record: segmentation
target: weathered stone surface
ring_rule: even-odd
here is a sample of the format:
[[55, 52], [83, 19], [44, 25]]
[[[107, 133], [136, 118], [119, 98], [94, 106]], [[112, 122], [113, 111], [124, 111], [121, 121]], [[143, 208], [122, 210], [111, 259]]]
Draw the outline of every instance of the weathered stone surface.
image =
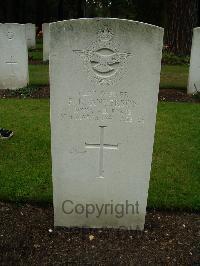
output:
[[49, 59], [49, 52], [50, 36], [49, 27], [49, 23], [44, 23], [42, 24], [43, 40], [43, 61], [48, 61]]
[[104, 227], [135, 229], [143, 229], [145, 219], [154, 136], [161, 61], [163, 29], [147, 24], [131, 21], [115, 19], [79, 19], [54, 23], [50, 25], [50, 64], [52, 152], [54, 197], [55, 226]]
[[30, 23], [26, 23], [28, 24], [25, 24], [26, 30], [26, 36], [27, 44], [28, 48], [35, 48], [36, 46], [36, 28], [35, 24]]
[[193, 38], [192, 45], [190, 63], [189, 76], [188, 85], [188, 89], [187, 87], [188, 94], [193, 94], [200, 91], [200, 27], [198, 28], [194, 28], [193, 33]]
[[28, 56], [26, 40], [25, 35], [25, 26], [20, 24], [13, 24], [9, 23], [7, 24], [0, 24], [0, 82], [0, 89], [15, 89], [25, 87], [28, 83], [29, 76], [28, 71]]

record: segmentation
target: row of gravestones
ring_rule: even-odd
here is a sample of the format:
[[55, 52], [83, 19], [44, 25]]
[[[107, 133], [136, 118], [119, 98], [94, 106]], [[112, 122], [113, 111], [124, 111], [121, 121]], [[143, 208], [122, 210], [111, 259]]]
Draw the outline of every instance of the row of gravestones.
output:
[[28, 49], [35, 48], [36, 46], [36, 28], [35, 24], [30, 23], [26, 23], [25, 25], [24, 23], [25, 29], [25, 35], [27, 43], [27, 45]]
[[[49, 27], [49, 23], [44, 23], [42, 24], [43, 42], [43, 61], [49, 61], [49, 52], [50, 36]], [[28, 49], [37, 47], [36, 46], [36, 28], [35, 24], [30, 23], [26, 23], [28, 24], [25, 24], [25, 32], [27, 43], [27, 45]]]
[[[30, 23], [26, 23], [28, 24], [25, 24], [25, 33], [27, 44], [28, 49], [37, 47], [36, 46], [36, 28], [35, 24]], [[49, 59], [49, 50], [50, 36], [49, 27], [49, 23], [44, 23], [42, 24], [43, 42], [43, 61], [48, 61]]]
[[[1, 54], [2, 62], [0, 66], [1, 73], [0, 74], [0, 88], [4, 89], [8, 88], [13, 89], [24, 87], [28, 84], [29, 79], [28, 70], [28, 55], [26, 49], [22, 28], [25, 26], [25, 37], [28, 48], [35, 48], [36, 44], [36, 29], [35, 25], [31, 23], [28, 23], [23, 25], [17, 24], [0, 24], [0, 30], [1, 38], [0, 42]], [[200, 42], [200, 28], [195, 28], [193, 36], [193, 42], [191, 54], [190, 67], [188, 85], [188, 93], [193, 94], [200, 91], [200, 80], [199, 76], [200, 60], [200, 48], [199, 44]], [[45, 23], [42, 25], [43, 39], [43, 61], [49, 61], [50, 34], [49, 27], [49, 23]]]
[[[30, 23], [25, 24], [9, 23], [0, 24], [0, 89], [16, 89], [26, 87], [29, 82], [28, 61], [28, 49], [36, 48], [36, 28], [34, 24]], [[46, 61], [49, 59], [49, 24], [43, 24], [44, 38], [43, 60]]]
[[[97, 227], [106, 227], [130, 229], [143, 229], [145, 219], [153, 146], [160, 75], [163, 40], [163, 29], [155, 26], [132, 21], [116, 19], [80, 19], [51, 23], [50, 28], [50, 73], [51, 117], [51, 141], [53, 188], [54, 218], [56, 226]], [[25, 44], [23, 40], [22, 27], [16, 24], [15, 36], [9, 37], [8, 28], [2, 25], [0, 29], [0, 51], [1, 69], [6, 63], [13, 65], [22, 73], [27, 73], [23, 51], [25, 51]], [[200, 61], [199, 50], [193, 46], [192, 52], [197, 54], [192, 57], [196, 62], [196, 68]], [[200, 35], [196, 29], [194, 39], [196, 46], [199, 42]], [[16, 55], [15, 63], [8, 55]], [[5, 70], [3, 75], [8, 76]]]

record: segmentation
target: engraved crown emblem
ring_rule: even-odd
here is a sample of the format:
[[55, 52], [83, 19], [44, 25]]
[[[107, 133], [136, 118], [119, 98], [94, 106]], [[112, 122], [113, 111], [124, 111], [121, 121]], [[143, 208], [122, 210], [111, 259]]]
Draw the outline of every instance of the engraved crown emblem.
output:
[[113, 33], [108, 29], [110, 28], [105, 27], [107, 28], [100, 29], [98, 33], [98, 38], [102, 41], [107, 42], [105, 41], [110, 41], [113, 37]]
[[8, 31], [7, 34], [8, 39], [12, 40], [14, 36], [14, 33], [10, 31]]
[[122, 76], [126, 69], [125, 67], [127, 62], [127, 59], [131, 54], [127, 52], [119, 52], [118, 45], [113, 39], [114, 37], [112, 30], [107, 27], [102, 27], [97, 33], [97, 41], [93, 42], [86, 50], [74, 50], [72, 51], [84, 58], [83, 59], [84, 65], [88, 72], [90, 79], [100, 85], [112, 85], [118, 81]]

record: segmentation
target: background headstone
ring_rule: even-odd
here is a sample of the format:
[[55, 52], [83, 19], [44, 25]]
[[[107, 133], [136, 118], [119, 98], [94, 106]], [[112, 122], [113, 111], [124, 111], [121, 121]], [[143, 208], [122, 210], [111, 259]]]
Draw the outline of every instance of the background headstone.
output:
[[25, 26], [20, 24], [0, 24], [0, 89], [14, 89], [21, 88], [27, 86], [29, 77], [28, 70], [28, 54], [26, 41], [25, 34]]
[[48, 61], [49, 59], [49, 51], [50, 39], [49, 24], [50, 23], [44, 23], [42, 24], [43, 40], [43, 61]]
[[189, 76], [188, 85], [188, 90], [187, 88], [188, 94], [193, 94], [200, 91], [200, 27], [198, 28], [193, 29], [193, 36], [191, 53], [190, 62]]
[[50, 24], [50, 68], [52, 153], [54, 200], [54, 218], [56, 226], [103, 227], [134, 229], [143, 229], [145, 220], [155, 126], [161, 63], [163, 29], [158, 27], [142, 23], [125, 20], [113, 19], [79, 19], [54, 23]]
[[27, 44], [28, 48], [35, 48], [36, 46], [36, 28], [35, 24], [30, 23], [26, 23], [25, 25], [26, 29], [26, 36]]

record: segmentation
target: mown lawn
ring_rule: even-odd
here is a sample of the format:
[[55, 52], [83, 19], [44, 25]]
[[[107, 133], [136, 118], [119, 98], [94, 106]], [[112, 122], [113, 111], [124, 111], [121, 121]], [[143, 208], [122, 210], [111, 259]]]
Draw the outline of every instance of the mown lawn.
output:
[[39, 86], [37, 87], [48, 85], [49, 83], [49, 66], [45, 64], [43, 65], [29, 65], [29, 86]]
[[[162, 65], [161, 77], [160, 88], [170, 88], [185, 89], [186, 91], [187, 85], [188, 73], [189, 69], [188, 66], [184, 65], [178, 66], [174, 66], [164, 65], [163, 67]], [[49, 67], [46, 63], [42, 65], [29, 65], [30, 85], [29, 83], [30, 86], [35, 85], [39, 86], [40, 85], [48, 85], [49, 83]]]
[[189, 66], [185, 65], [174, 65], [176, 66], [170, 65], [163, 65], [162, 68], [161, 73], [161, 77], [160, 88], [172, 88], [185, 89], [187, 88], [188, 76], [189, 70]]
[[[189, 70], [189, 66], [185, 65], [163, 65], [162, 68], [161, 73], [161, 77], [160, 88], [172, 88], [185, 89], [186, 91], [187, 86], [188, 74]], [[49, 70], [48, 65], [42, 64], [38, 64], [40, 65], [29, 65], [30, 84], [28, 85], [32, 86], [47, 85], [49, 84], [49, 76], [48, 72]], [[38, 39], [37, 42], [36, 49], [32, 50], [29, 50], [29, 57], [33, 59], [34, 60], [43, 60], [43, 55], [42, 50], [43, 48], [41, 39]]]
[[[1, 125], [13, 129], [15, 133], [14, 137], [8, 141], [0, 141], [0, 200], [24, 201], [52, 202], [51, 166], [50, 145], [49, 100], [28, 100], [6, 99], [0, 101], [0, 117]], [[150, 187], [149, 192], [148, 207], [164, 208], [187, 209], [200, 210], [200, 114], [200, 104], [170, 103], [159, 103], [157, 121], [154, 151]]]
[[170, 208], [186, 208], [200, 210], [200, 130], [200, 104], [178, 103], [169, 103], [159, 103], [158, 108], [157, 120], [153, 158], [149, 195], [149, 207]]
[[31, 49], [27, 52], [29, 52], [29, 58], [33, 60], [43, 60], [43, 46], [42, 39], [37, 39], [36, 45], [36, 49]]
[[[162, 68], [161, 73], [161, 77], [160, 88], [172, 88], [185, 89], [186, 91], [188, 77], [189, 67], [188, 65], [163, 65]], [[48, 65], [44, 65], [42, 64], [40, 65], [30, 65], [29, 68], [30, 82], [30, 86], [48, 85], [49, 84]], [[36, 49], [30, 50], [29, 51], [29, 58], [32, 58], [32, 60], [38, 60], [42, 61], [43, 59], [43, 48], [42, 39], [37, 39]]]
[[49, 101], [41, 100], [19, 100], [12, 99], [8, 100], [0, 100], [0, 117], [1, 125], [14, 130], [14, 137], [8, 141], [0, 141], [0, 199], [21, 201], [19, 200], [42, 201], [47, 201], [51, 200], [51, 168], [50, 145], [50, 134], [49, 111]]

